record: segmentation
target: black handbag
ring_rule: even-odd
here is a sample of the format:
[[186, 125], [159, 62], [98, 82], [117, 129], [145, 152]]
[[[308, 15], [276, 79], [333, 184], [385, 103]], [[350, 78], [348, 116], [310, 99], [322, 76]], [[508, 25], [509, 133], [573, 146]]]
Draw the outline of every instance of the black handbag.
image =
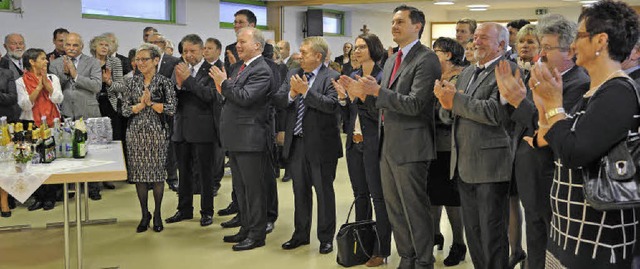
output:
[[336, 237], [337, 247], [337, 263], [345, 267], [349, 267], [366, 263], [372, 256], [374, 248], [379, 242], [376, 227], [376, 222], [373, 220], [366, 220], [349, 223], [350, 216], [355, 204], [355, 200], [352, 204], [348, 214], [346, 222], [340, 228]]
[[[640, 176], [637, 169], [640, 165], [640, 129], [636, 132], [630, 132], [626, 138], [613, 146], [605, 156], [601, 158], [596, 167], [589, 169], [582, 169], [583, 173], [583, 190], [585, 198], [590, 205], [594, 208], [600, 211], [626, 209], [640, 207]], [[628, 79], [634, 89], [638, 103], [640, 104], [640, 96], [634, 82]], [[634, 119], [640, 118], [640, 115], [634, 115]]]

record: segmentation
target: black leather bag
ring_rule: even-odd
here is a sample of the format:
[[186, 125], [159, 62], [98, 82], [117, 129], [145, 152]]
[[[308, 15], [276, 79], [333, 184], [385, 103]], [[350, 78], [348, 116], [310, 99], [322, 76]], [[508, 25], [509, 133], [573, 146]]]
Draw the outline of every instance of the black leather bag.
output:
[[346, 222], [340, 228], [336, 237], [337, 247], [337, 263], [345, 267], [349, 267], [366, 263], [372, 256], [374, 248], [379, 242], [376, 227], [376, 222], [373, 220], [366, 220], [349, 223], [349, 219], [355, 203], [355, 200], [352, 204], [348, 214]]
[[[640, 206], [640, 176], [638, 169], [640, 166], [640, 129], [636, 132], [629, 132], [627, 138], [616, 144], [600, 161], [597, 166], [591, 169], [583, 169], [583, 189], [585, 198], [592, 207], [598, 210], [614, 210], [635, 208]], [[634, 88], [639, 105], [640, 103], [640, 96], [634, 82], [630, 81]], [[635, 115], [634, 119], [640, 118], [640, 115]]]

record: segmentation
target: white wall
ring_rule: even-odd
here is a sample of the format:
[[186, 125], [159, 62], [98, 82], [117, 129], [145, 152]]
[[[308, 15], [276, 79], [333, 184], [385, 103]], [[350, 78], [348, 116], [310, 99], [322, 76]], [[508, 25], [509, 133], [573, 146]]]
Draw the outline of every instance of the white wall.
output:
[[[535, 15], [535, 9], [531, 8], [532, 9], [526, 9], [490, 10], [481, 12], [463, 11], [451, 11], [447, 12], [447, 21], [456, 21], [461, 18], [472, 18], [481, 21], [501, 20], [508, 21], [519, 19], [537, 20], [540, 16]], [[577, 21], [581, 11], [581, 7], [576, 7], [548, 8], [549, 14], [561, 14], [570, 20]]]
[[[48, 1], [38, 0], [22, 0], [23, 15], [7, 12], [0, 12], [1, 37], [11, 32], [21, 33], [25, 36], [27, 47], [36, 47], [41, 48], [48, 52], [53, 50], [52, 37], [53, 31], [60, 26], [72, 32], [78, 32], [83, 36], [85, 43], [84, 53], [89, 54], [89, 39], [104, 32], [114, 32], [118, 38], [120, 44], [119, 53], [127, 55], [128, 50], [137, 46], [142, 42], [142, 29], [147, 26], [153, 26], [168, 38], [173, 41], [176, 47], [180, 39], [187, 34], [196, 33], [204, 39], [208, 37], [216, 37], [222, 42], [223, 46], [235, 42], [235, 35], [233, 29], [219, 29], [219, 0], [184, 0], [185, 7], [183, 13], [177, 16], [185, 15], [185, 24], [180, 25], [172, 24], [156, 24], [141, 22], [131, 22], [91, 19], [83, 19], [81, 15], [81, 0]], [[264, 38], [273, 38], [273, 31], [267, 31]]]

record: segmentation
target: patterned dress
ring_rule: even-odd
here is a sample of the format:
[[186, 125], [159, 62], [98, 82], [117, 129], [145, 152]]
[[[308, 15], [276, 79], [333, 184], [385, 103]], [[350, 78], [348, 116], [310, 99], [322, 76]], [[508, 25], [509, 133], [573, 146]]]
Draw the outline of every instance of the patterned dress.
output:
[[167, 178], [166, 165], [169, 142], [169, 127], [165, 119], [165, 115], [173, 115], [177, 100], [175, 94], [173, 82], [160, 74], [156, 74], [148, 87], [151, 94], [151, 100], [156, 103], [162, 103], [164, 107], [162, 114], [156, 112], [150, 107], [146, 107], [137, 114], [132, 113], [132, 106], [138, 104], [144, 89], [144, 80], [143, 75], [137, 74], [125, 80], [126, 90], [123, 95], [123, 105], [122, 112], [125, 117], [129, 117], [126, 133], [128, 164], [128, 179], [132, 182], [162, 182]]

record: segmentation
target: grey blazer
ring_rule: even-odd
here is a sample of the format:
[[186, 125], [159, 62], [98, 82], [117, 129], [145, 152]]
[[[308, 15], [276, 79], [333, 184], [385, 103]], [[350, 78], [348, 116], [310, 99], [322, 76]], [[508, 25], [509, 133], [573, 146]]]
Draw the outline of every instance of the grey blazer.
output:
[[96, 94], [101, 90], [102, 82], [101, 66], [99, 60], [87, 55], [81, 55], [77, 67], [77, 72], [78, 76], [76, 80], [64, 73], [63, 62], [63, 57], [60, 57], [51, 62], [50, 67], [51, 72], [59, 77], [64, 97], [61, 107], [61, 111], [62, 115], [76, 119], [83, 117], [84, 119], [101, 116], [98, 105]]
[[[453, 179], [456, 168], [463, 182], [468, 183], [480, 183], [507, 182], [511, 180], [513, 160], [514, 156], [509, 129], [511, 122], [507, 106], [501, 104], [495, 76], [495, 66], [505, 57], [501, 57], [479, 74], [471, 86], [468, 85], [475, 71], [476, 66], [469, 66], [463, 70], [456, 84], [456, 89], [464, 91], [464, 93], [455, 93], [453, 107], [454, 121], [452, 127], [452, 139], [451, 166], [450, 174]], [[512, 72], [518, 66], [514, 63], [510, 62]]]
[[432, 160], [436, 158], [434, 110], [435, 97], [433, 91], [435, 80], [441, 78], [441, 67], [435, 52], [418, 42], [407, 54], [401, 64], [394, 78], [391, 77], [397, 53], [390, 57], [384, 66], [381, 87], [377, 98], [368, 96], [364, 102], [369, 106], [373, 104], [380, 109], [380, 113], [384, 118], [383, 128], [384, 132], [381, 143], [381, 154], [386, 156], [398, 164]]
[[13, 62], [8, 54], [5, 54], [0, 60], [0, 68], [2, 68], [10, 70], [12, 74], [14, 80], [18, 79], [19, 78], [23, 75], [23, 71], [18, 68]]

